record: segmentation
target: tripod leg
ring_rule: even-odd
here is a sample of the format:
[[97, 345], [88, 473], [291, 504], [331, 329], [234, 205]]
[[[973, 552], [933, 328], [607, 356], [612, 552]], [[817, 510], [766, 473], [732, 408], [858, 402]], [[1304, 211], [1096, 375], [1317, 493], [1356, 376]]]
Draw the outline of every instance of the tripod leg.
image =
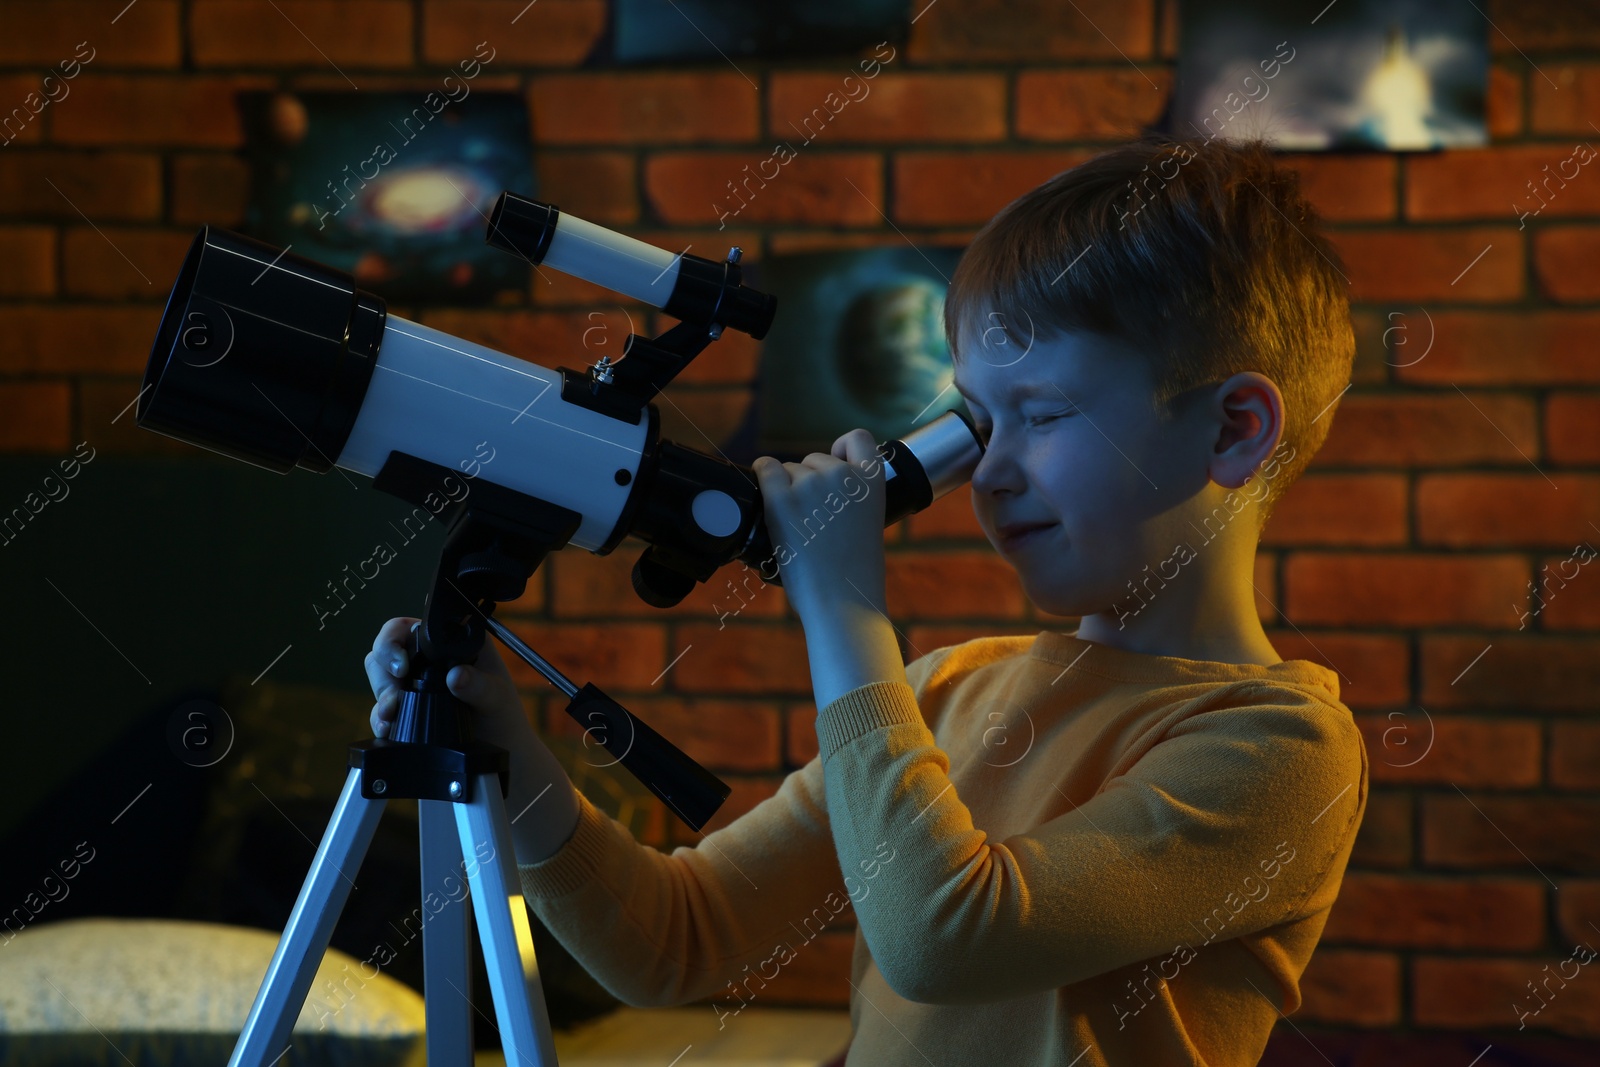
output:
[[292, 1031], [328, 946], [332, 931], [354, 884], [349, 876], [359, 869], [387, 802], [362, 797], [360, 769], [351, 768], [333, 815], [316, 852], [308, 874], [229, 1062], [229, 1067], [264, 1067], [278, 1060], [290, 1045]]
[[471, 978], [468, 936], [470, 900], [463, 878], [461, 846], [452, 802], [419, 799], [423, 917], [424, 994], [426, 1007], [427, 1062], [432, 1065], [472, 1064], [474, 1049], [470, 1000]]
[[469, 879], [489, 983], [491, 987], [507, 1067], [556, 1067], [557, 1063], [524, 900], [498, 775], [491, 772], [476, 776], [470, 802], [455, 804], [457, 824]]

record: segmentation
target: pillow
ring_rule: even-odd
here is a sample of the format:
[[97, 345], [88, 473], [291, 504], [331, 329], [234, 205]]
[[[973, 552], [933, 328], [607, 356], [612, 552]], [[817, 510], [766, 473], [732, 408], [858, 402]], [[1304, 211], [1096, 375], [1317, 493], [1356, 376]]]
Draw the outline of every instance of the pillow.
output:
[[[0, 945], [0, 1062], [10, 1067], [59, 1066], [213, 1067], [229, 1061], [281, 935], [264, 930], [210, 923], [150, 919], [84, 918], [35, 925]], [[349, 955], [330, 949], [322, 960], [293, 1030], [293, 1052], [278, 1065], [313, 1063], [351, 1067], [426, 1067], [424, 1001], [413, 989]]]

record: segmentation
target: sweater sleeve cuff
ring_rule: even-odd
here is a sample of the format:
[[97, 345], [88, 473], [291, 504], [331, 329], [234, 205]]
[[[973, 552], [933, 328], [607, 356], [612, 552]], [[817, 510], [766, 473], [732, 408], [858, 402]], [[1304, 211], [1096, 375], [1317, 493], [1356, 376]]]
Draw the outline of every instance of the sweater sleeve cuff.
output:
[[552, 855], [534, 864], [517, 864], [525, 896], [540, 900], [552, 899], [581, 888], [597, 875], [612, 832], [610, 817], [586, 798], [579, 790], [573, 790], [578, 804], [578, 819], [571, 837]]
[[880, 681], [861, 686], [838, 697], [819, 713], [817, 724], [820, 755], [824, 765], [837, 750], [854, 739], [881, 727], [900, 724], [925, 725], [913, 688], [909, 683], [897, 681]]

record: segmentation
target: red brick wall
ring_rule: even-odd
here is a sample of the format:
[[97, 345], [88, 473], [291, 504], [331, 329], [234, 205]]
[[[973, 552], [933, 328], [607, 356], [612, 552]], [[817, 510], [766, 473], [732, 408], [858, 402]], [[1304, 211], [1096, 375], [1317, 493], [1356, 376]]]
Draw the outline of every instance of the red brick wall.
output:
[[[1600, 941], [1600, 580], [1585, 568], [1518, 631], [1529, 583], [1600, 531], [1600, 176], [1584, 171], [1523, 229], [1513, 209], [1530, 182], [1600, 131], [1600, 17], [1557, 4], [1491, 4], [1490, 148], [1421, 155], [1292, 156], [1348, 263], [1358, 336], [1357, 370], [1327, 445], [1267, 529], [1256, 573], [1261, 616], [1279, 653], [1336, 666], [1373, 756], [1371, 803], [1344, 889], [1305, 981], [1300, 1023], [1352, 1029], [1515, 1030], [1511, 1006], [1579, 941]], [[1174, 75], [1175, 13], [1151, 0], [936, 0], [876, 80], [722, 231], [716, 225], [727, 184], [760, 159], [855, 66], [852, 59], [620, 72], [573, 70], [604, 23], [599, 0], [180, 1], [0, 3], [0, 109], [10, 110], [85, 39], [97, 56], [0, 157], [0, 450], [55, 458], [83, 438], [112, 452], [185, 449], [113, 417], [133, 398], [166, 293], [197, 225], [241, 226], [247, 187], [233, 93], [251, 88], [428, 88], [484, 40], [497, 52], [473, 87], [524, 92], [533, 116], [541, 199], [665, 246], [717, 257], [738, 242], [751, 259], [782, 250], [911, 240], [959, 243], [1010, 198], [1155, 118]], [[737, 605], [726, 586], [706, 586], [672, 612], [643, 607], [627, 584], [633, 552], [603, 559], [576, 552], [555, 555], [509, 614], [534, 644], [576, 678], [594, 678], [735, 786], [719, 826], [764, 798], [816, 749], [803, 635], [777, 587], [761, 588], [722, 632], [715, 607]], [[924, 650], [985, 633], [1031, 633], [1063, 621], [1037, 615], [958, 495], [888, 533], [890, 604], [910, 648]], [[555, 274], [519, 304], [487, 310], [397, 306], [398, 313], [543, 363], [581, 365], [627, 330], [622, 308], [604, 292]], [[727, 434], [748, 405], [758, 346], [731, 334], [711, 347], [663, 397], [667, 436], [698, 446]], [[801, 952], [768, 1000], [844, 1004], [848, 926]], [[1529, 1029], [1600, 1035], [1600, 977], [1563, 987]], [[696, 836], [656, 814], [652, 842], [665, 847]], [[524, 669], [530, 700], [545, 701], [548, 687]], [[1405, 327], [1406, 348], [1383, 344], [1392, 327]], [[554, 706], [549, 729], [574, 730]]]

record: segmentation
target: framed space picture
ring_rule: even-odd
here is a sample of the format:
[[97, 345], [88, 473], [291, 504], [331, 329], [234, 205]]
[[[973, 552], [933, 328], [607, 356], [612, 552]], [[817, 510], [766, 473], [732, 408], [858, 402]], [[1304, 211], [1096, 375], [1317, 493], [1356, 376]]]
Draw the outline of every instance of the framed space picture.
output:
[[484, 243], [490, 211], [502, 190], [536, 196], [527, 110], [521, 93], [463, 93], [458, 101], [440, 93], [366, 92], [253, 92], [241, 94], [251, 178], [247, 234], [352, 274], [358, 285], [390, 301], [468, 304], [491, 304], [500, 292], [526, 293], [531, 265]]
[[1307, 7], [1260, 0], [1182, 0], [1179, 16], [1180, 51], [1168, 130], [1173, 136], [1236, 139], [1262, 137], [1277, 148], [1293, 150], [1422, 150], [1486, 144], [1485, 101], [1488, 73], [1488, 22], [1478, 7], [1469, 3], [1437, 3], [1426, 0], [1346, 0]]
[[761, 262], [752, 283], [778, 297], [778, 310], [762, 348], [758, 391], [757, 448], [781, 459], [829, 450], [835, 438], [856, 427], [866, 427], [879, 441], [898, 437], [950, 409], [964, 406], [953, 384], [953, 369], [942, 323], [945, 294], [961, 248], [903, 246], [771, 256]]
[[608, 10], [608, 26], [594, 59], [620, 64], [690, 62], [725, 62], [740, 58], [777, 59], [846, 54], [880, 42], [905, 43], [910, 17], [908, 0], [808, 0], [804, 2], [733, 0], [611, 0]]

